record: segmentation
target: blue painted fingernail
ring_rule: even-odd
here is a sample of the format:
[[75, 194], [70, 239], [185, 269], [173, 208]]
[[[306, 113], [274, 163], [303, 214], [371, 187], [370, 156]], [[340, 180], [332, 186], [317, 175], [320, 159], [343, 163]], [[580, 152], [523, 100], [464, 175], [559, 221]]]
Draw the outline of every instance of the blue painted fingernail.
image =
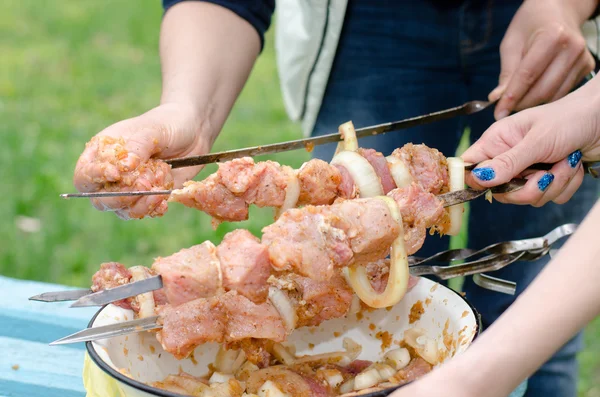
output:
[[538, 182], [538, 187], [542, 192], [546, 190], [548, 186], [552, 183], [555, 177], [552, 173], [545, 173], [540, 179]]
[[473, 170], [472, 169], [472, 174], [476, 176], [479, 180], [484, 181], [489, 181], [495, 178], [495, 171], [491, 168], [477, 168]]
[[578, 164], [582, 157], [582, 154], [580, 150], [576, 150], [568, 156], [568, 162], [571, 167], [571, 168], [575, 168]]

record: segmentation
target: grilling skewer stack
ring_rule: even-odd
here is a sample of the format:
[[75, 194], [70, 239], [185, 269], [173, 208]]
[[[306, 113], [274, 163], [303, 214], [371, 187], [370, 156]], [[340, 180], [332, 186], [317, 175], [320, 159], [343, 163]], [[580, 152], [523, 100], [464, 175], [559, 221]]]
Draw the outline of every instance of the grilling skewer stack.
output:
[[[483, 257], [457, 266], [431, 266], [439, 255], [409, 269], [409, 257], [423, 245], [427, 229], [443, 234], [457, 234], [460, 229], [463, 203], [487, 193], [505, 193], [521, 189], [525, 181], [520, 179], [487, 191], [464, 189], [465, 166], [459, 158], [446, 159], [437, 150], [421, 145], [407, 145], [386, 158], [372, 150], [359, 149], [354, 128], [350, 122], [340, 126], [341, 143], [331, 164], [313, 159], [297, 171], [273, 162], [256, 163], [250, 158], [241, 158], [222, 164], [217, 172], [201, 182], [188, 182], [184, 188], [171, 191], [172, 178], [155, 171], [164, 169], [157, 159], [125, 171], [122, 178], [99, 187], [104, 191], [65, 196], [98, 198], [109, 197], [119, 210], [135, 208], [135, 197], [154, 194], [164, 199], [153, 206], [128, 212], [133, 217], [164, 215], [167, 199], [208, 212], [217, 222], [246, 220], [249, 204], [276, 208], [276, 222], [263, 230], [262, 241], [242, 229], [229, 233], [218, 247], [206, 242], [156, 261], [151, 268], [139, 267], [128, 269], [117, 263], [104, 264], [94, 278], [93, 294], [83, 296], [82, 301], [98, 299], [134, 309], [143, 325], [140, 329], [159, 329], [157, 336], [165, 349], [178, 357], [185, 357], [196, 345], [209, 341], [232, 343], [261, 340], [282, 341], [298, 326], [316, 325], [325, 320], [345, 315], [352, 305], [353, 291], [364, 304], [373, 307], [388, 307], [399, 302], [410, 287], [410, 275], [435, 274], [447, 278], [495, 270], [515, 261], [545, 254], [554, 241], [571, 233], [575, 227], [566, 225], [549, 238], [540, 238], [529, 246], [505, 244], [507, 251], [482, 250]], [[244, 333], [243, 327], [236, 328], [236, 317], [240, 324], [252, 318], [255, 333]], [[93, 143], [123, 150], [123, 142], [109, 139]], [[62, 342], [98, 339], [98, 335], [88, 332], [81, 340], [78, 335]], [[147, 192], [133, 191], [144, 177], [149, 179]], [[473, 255], [447, 254], [445, 259], [465, 259]], [[121, 324], [110, 335], [122, 334], [129, 324]], [[223, 317], [230, 319], [225, 326]]]

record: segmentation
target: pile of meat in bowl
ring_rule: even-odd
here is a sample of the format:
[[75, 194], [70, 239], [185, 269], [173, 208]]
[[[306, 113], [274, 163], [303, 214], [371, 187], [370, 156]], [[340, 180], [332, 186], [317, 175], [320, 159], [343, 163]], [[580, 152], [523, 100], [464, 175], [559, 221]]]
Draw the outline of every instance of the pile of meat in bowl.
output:
[[[259, 396], [263, 397], [296, 396], [387, 395], [400, 386], [417, 379], [468, 347], [481, 329], [477, 313], [461, 295], [428, 279], [421, 278], [399, 303], [389, 308], [379, 309], [367, 308], [356, 300], [345, 317], [328, 320], [318, 326], [298, 328], [284, 343], [263, 343], [255, 353], [260, 354], [262, 349], [268, 353], [269, 361], [260, 363], [247, 347], [212, 343], [200, 344], [187, 358], [178, 359], [172, 354], [164, 351], [153, 332], [143, 332], [87, 343], [87, 350], [98, 375], [110, 378], [122, 397], [153, 396]], [[133, 311], [110, 305], [99, 311], [89, 325], [95, 327], [130, 320], [134, 317]], [[93, 392], [101, 397], [101, 389]]]

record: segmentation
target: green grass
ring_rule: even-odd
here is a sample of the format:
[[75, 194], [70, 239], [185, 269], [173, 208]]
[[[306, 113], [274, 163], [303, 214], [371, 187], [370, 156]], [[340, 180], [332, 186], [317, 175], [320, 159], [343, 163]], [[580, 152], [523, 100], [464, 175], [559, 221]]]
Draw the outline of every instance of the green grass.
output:
[[[114, 122], [140, 114], [157, 104], [160, 92], [160, 71], [157, 51], [159, 25], [162, 12], [158, 0], [103, 0], [3, 0], [0, 21], [0, 157], [4, 193], [0, 197], [0, 274], [13, 277], [82, 286], [88, 285], [91, 276], [101, 262], [115, 260], [129, 265], [150, 264], [155, 256], [168, 254], [208, 239], [218, 242], [224, 234], [235, 227], [246, 227], [256, 234], [272, 219], [270, 210], [252, 210], [252, 221], [236, 225], [224, 224], [213, 232], [208, 215], [173, 204], [164, 218], [124, 222], [109, 214], [95, 211], [86, 200], [63, 201], [57, 197], [61, 193], [73, 191], [72, 174], [75, 163], [85, 143], [93, 135]], [[281, 99], [274, 59], [273, 42], [271, 38], [216, 145], [216, 150], [275, 142], [300, 137], [300, 127], [288, 121]], [[580, 397], [600, 397], [600, 322], [596, 321], [587, 331], [587, 350], [581, 354], [582, 371]], [[303, 151], [268, 157], [293, 166], [299, 165], [310, 156]], [[20, 225], [24, 216], [40, 221], [40, 231], [26, 232]], [[464, 235], [453, 244], [463, 246], [466, 242]], [[199, 178], [215, 168], [210, 166]]]

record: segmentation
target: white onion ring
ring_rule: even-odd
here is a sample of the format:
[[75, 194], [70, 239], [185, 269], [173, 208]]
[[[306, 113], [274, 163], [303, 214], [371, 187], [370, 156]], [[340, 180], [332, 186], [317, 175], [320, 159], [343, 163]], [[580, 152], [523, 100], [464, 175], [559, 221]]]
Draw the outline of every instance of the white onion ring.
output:
[[[155, 315], [155, 303], [154, 296], [152, 291], [137, 295], [134, 299], [136, 299], [138, 303], [139, 308], [139, 312], [138, 314], [139, 318], [145, 318], [150, 317]], [[132, 276], [131, 278], [131, 282], [141, 281], [147, 279], [150, 275], [149, 269], [143, 266], [134, 266], [129, 269]]]
[[355, 130], [352, 121], [349, 121], [339, 126], [339, 131], [342, 136], [343, 140], [343, 151], [358, 151], [358, 143]]
[[288, 176], [287, 179], [287, 184], [285, 192], [285, 198], [283, 203], [280, 208], [275, 208], [274, 214], [276, 220], [286, 211], [291, 208], [295, 208], [299, 198], [301, 190], [300, 182], [297, 176], [297, 172], [290, 167], [284, 166], [284, 172], [286, 172]]
[[[447, 159], [449, 176], [449, 184], [450, 192], [452, 192], [464, 189], [465, 181], [464, 172], [465, 174], [465, 168], [464, 161], [459, 157], [449, 157]], [[448, 208], [450, 221], [450, 226], [446, 234], [453, 236], [458, 235], [461, 230], [463, 213], [464, 211], [464, 204], [458, 204]]]
[[378, 197], [386, 202], [394, 219], [399, 225], [399, 234], [392, 244], [390, 266], [388, 280], [385, 290], [381, 293], [377, 293], [372, 286], [364, 266], [356, 266], [344, 269], [347, 281], [354, 291], [364, 303], [374, 308], [379, 308], [388, 307], [396, 304], [403, 298], [406, 293], [408, 288], [409, 272], [407, 256], [404, 239], [404, 232], [401, 215], [397, 203], [391, 198], [386, 196]]
[[270, 301], [279, 313], [281, 316], [287, 331], [290, 333], [295, 330], [298, 318], [294, 307], [288, 296], [284, 292], [279, 289], [275, 287], [271, 286], [268, 291], [268, 296]]
[[394, 155], [386, 156], [387, 164], [393, 179], [396, 184], [397, 188], [402, 188], [411, 185], [413, 179], [409, 169], [406, 165], [403, 160]]
[[349, 172], [359, 193], [359, 197], [365, 198], [369, 197], [384, 196], [383, 188], [381, 184], [380, 180], [371, 164], [366, 159], [356, 152], [350, 151], [342, 151], [333, 158], [330, 165], [341, 165]]

